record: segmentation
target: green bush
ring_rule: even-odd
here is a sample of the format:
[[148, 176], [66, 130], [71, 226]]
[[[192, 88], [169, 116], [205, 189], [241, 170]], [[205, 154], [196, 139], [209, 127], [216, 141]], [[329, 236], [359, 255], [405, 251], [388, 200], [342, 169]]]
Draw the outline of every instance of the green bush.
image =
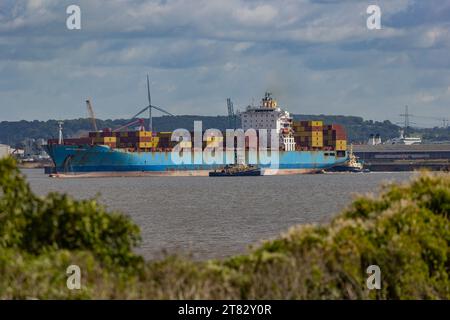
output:
[[9, 158], [0, 161], [0, 191], [2, 195], [0, 199], [0, 247], [15, 248], [37, 255], [48, 251], [61, 249], [90, 251], [107, 265], [111, 264], [125, 266], [136, 263], [142, 260], [131, 250], [140, 243], [140, 232], [138, 226], [127, 217], [118, 213], [108, 213], [103, 206], [99, 205], [96, 200], [89, 200], [77, 201], [66, 195], [52, 193], [45, 197], [38, 197], [33, 193], [18, 169], [13, 159]]
[[[296, 227], [280, 238], [266, 243], [252, 253], [241, 258], [230, 259], [227, 263], [232, 268], [239, 268], [241, 272], [251, 275], [248, 285], [249, 289], [245, 297], [252, 298], [266, 297], [271, 298], [314, 298], [363, 299], [372, 298], [389, 299], [450, 298], [450, 284], [448, 276], [450, 270], [449, 253], [450, 231], [449, 215], [450, 211], [450, 176], [446, 174], [439, 175], [423, 174], [407, 184], [401, 185], [392, 184], [385, 187], [379, 198], [367, 197], [357, 198], [349, 208], [339, 215], [327, 226], [304, 226]], [[378, 265], [382, 272], [382, 289], [370, 291], [365, 287], [366, 268], [373, 264]], [[287, 270], [280, 275], [279, 270]]]
[[[276, 239], [268, 241], [246, 254], [221, 260], [197, 261], [171, 255], [161, 260], [144, 262], [131, 251], [139, 242], [139, 230], [129, 219], [116, 213], [108, 213], [93, 200], [77, 201], [65, 195], [53, 194], [40, 198], [33, 194], [13, 162], [9, 160], [0, 160], [0, 183], [2, 196], [0, 202], [0, 298], [68, 298], [73, 299], [96, 298], [147, 299], [450, 299], [449, 259], [450, 225], [449, 221], [450, 201], [450, 175], [422, 173], [404, 185], [394, 184], [385, 186], [378, 197], [362, 195], [327, 225], [308, 225], [296, 226]], [[82, 271], [82, 290], [67, 290], [65, 269], [71, 264], [78, 264]], [[366, 284], [368, 265], [380, 266], [382, 285], [381, 290], [368, 290]]]

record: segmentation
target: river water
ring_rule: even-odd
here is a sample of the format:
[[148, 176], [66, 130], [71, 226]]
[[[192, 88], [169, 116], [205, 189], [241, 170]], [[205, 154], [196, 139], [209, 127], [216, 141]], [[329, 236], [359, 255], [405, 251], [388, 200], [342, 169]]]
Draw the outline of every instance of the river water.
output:
[[41, 169], [23, 169], [31, 186], [36, 193], [43, 195], [51, 191], [65, 192], [77, 198], [90, 198], [98, 195], [101, 203], [105, 204], [110, 210], [118, 210], [130, 216], [141, 228], [143, 243], [137, 251], [149, 259], [159, 257], [163, 252], [185, 254], [191, 254], [195, 259], [220, 258], [245, 252], [250, 244], [256, 244], [262, 239], [272, 238], [296, 224], [326, 222], [349, 204], [355, 193], [376, 192], [381, 183], [394, 180], [401, 181], [409, 179], [413, 173], [358, 173], [248, 177], [147, 177], [55, 179], [47, 177]]

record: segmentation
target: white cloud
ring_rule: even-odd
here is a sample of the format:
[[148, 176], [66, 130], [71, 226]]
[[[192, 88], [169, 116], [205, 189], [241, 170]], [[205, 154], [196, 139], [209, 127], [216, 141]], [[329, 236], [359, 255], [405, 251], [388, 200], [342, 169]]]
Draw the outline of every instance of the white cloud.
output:
[[[65, 7], [74, 1], [19, 1], [11, 1], [0, 17], [0, 89], [2, 105], [15, 105], [14, 113], [7, 113], [12, 118], [40, 118], [57, 117], [51, 113], [64, 107], [73, 118], [82, 113], [66, 100], [82, 102], [86, 95], [94, 99], [101, 118], [127, 115], [145, 101], [145, 74], [150, 73], [155, 96], [160, 103], [176, 113], [224, 114], [224, 97], [231, 96], [241, 105], [247, 104], [267, 89], [273, 90], [292, 112], [361, 114], [380, 119], [400, 113], [392, 107], [402, 105], [411, 100], [428, 105], [450, 103], [450, 96], [438, 93], [446, 91], [450, 80], [450, 57], [444, 50], [450, 46], [448, 23], [412, 23], [408, 14], [416, 4], [413, 0], [380, 0], [384, 22], [394, 16], [401, 23], [384, 25], [382, 30], [371, 32], [366, 29], [366, 3], [359, 1], [327, 1], [287, 0], [281, 1], [201, 0], [143, 1], [135, 0], [77, 1], [82, 9], [82, 30], [76, 34], [65, 29]], [[419, 84], [413, 81], [425, 73], [428, 77]], [[402, 18], [408, 18], [408, 24], [402, 25]], [[37, 108], [29, 109], [30, 104], [38, 104]]]
[[246, 50], [252, 47], [253, 45], [253, 43], [249, 42], [238, 42], [233, 46], [233, 50], [237, 52], [241, 52]]
[[270, 5], [265, 4], [263, 5], [258, 5], [252, 8], [248, 7], [239, 8], [235, 10], [233, 15], [240, 23], [244, 25], [255, 26], [270, 26], [274, 22], [278, 15], [278, 10], [274, 7]]
[[230, 62], [226, 62], [224, 66], [224, 70], [228, 72], [236, 70], [238, 67], [238, 65], [234, 63]]
[[450, 32], [448, 27], [442, 27], [438, 27], [426, 28], [422, 28], [418, 31], [420, 32], [419, 37], [417, 37], [417, 46], [423, 48], [430, 48], [440, 46], [450, 47]]
[[439, 97], [438, 95], [434, 95], [429, 93], [420, 93], [417, 98], [417, 100], [421, 103], [430, 103], [435, 101], [440, 98]]

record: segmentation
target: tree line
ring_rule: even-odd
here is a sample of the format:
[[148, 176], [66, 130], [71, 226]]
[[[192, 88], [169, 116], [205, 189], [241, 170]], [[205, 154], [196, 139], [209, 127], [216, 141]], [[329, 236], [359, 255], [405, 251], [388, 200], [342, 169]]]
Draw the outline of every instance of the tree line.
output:
[[[310, 115], [299, 115], [293, 115], [295, 120], [321, 120], [328, 124], [334, 123], [343, 125], [346, 129], [349, 141], [355, 143], [362, 143], [366, 142], [371, 134], [380, 134], [383, 141], [389, 139], [399, 136], [400, 126], [394, 124], [388, 120], [382, 121], [365, 120], [361, 117], [354, 116]], [[22, 147], [25, 139], [43, 139], [58, 138], [58, 120], [54, 120], [40, 121], [36, 120], [32, 121], [20, 120], [22, 121], [4, 121], [0, 122], [0, 143], [10, 145], [14, 147]], [[153, 127], [155, 131], [172, 131], [178, 128], [184, 128], [189, 130], [193, 130], [193, 123], [195, 119], [203, 122], [203, 128], [215, 128], [223, 130], [229, 127], [228, 116], [209, 116], [179, 115], [177, 116], [162, 116], [153, 118]], [[90, 119], [84, 118], [64, 120], [64, 136], [69, 138], [82, 136], [93, 130]], [[439, 128], [419, 129], [411, 128], [409, 132], [421, 136], [423, 139], [437, 141], [450, 140], [450, 128]], [[97, 119], [97, 124], [98, 128], [117, 128], [131, 121], [130, 119], [109, 119], [105, 120]], [[237, 123], [240, 124], [240, 119], [237, 119]]]

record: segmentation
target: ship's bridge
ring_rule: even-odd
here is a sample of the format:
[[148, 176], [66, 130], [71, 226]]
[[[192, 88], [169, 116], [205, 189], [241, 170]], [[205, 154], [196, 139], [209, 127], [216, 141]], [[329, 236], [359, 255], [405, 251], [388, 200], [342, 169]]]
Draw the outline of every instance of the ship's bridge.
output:
[[264, 97], [261, 101], [261, 108], [276, 109], [277, 107], [277, 102], [276, 100], [272, 98], [272, 94], [270, 92], [266, 92]]
[[276, 100], [272, 98], [272, 94], [270, 92], [266, 92], [264, 97], [262, 98], [261, 103], [259, 107], [249, 106], [245, 112], [241, 113], [241, 125], [244, 130], [253, 129], [257, 130], [260, 129], [275, 129], [279, 133], [282, 128], [289, 128], [291, 125], [292, 119], [289, 112], [282, 110], [278, 105]]

